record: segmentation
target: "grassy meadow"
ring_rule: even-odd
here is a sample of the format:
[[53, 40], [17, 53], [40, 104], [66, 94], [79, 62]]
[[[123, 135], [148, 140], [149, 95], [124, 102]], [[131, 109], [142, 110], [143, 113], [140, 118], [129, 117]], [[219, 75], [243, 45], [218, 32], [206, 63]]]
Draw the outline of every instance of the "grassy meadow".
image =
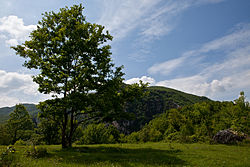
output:
[[[71, 167], [84, 166], [89, 167], [93, 166], [108, 167], [139, 167], [145, 166], [149, 167], [158, 166], [200, 166], [204, 167], [208, 166], [215, 167], [219, 166], [232, 167], [240, 166], [245, 167], [250, 166], [250, 144], [238, 145], [220, 145], [198, 144], [161, 143], [146, 143], [144, 144], [113, 144], [91, 145], [87, 145], [75, 146], [71, 149], [62, 150], [60, 145], [46, 146], [36, 146], [39, 147], [45, 147], [48, 151], [49, 154], [45, 157], [41, 158], [33, 158], [25, 156], [25, 150], [27, 150], [29, 146], [15, 146], [16, 151], [13, 155], [15, 156], [15, 160], [12, 164], [12, 166], [48, 167], [53, 166]], [[1, 151], [5, 150], [7, 146], [0, 146]]]

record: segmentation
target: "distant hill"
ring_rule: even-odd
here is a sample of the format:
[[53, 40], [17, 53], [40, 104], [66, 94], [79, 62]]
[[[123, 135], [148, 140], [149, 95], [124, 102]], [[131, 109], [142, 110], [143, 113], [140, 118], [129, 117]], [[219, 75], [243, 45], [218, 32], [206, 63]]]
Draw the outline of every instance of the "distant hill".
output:
[[171, 108], [176, 108], [201, 102], [208, 101], [212, 101], [206, 97], [193, 95], [191, 94], [185, 93], [177, 90], [164, 87], [154, 86], [146, 88], [149, 92], [148, 96], [147, 96], [140, 100], [138, 100], [128, 105], [127, 109], [127, 112], [133, 113], [135, 115], [135, 119], [131, 121], [123, 120], [116, 122], [115, 121], [115, 126], [117, 126], [122, 132], [127, 134], [136, 131], [140, 130], [143, 126], [155, 117], [155, 116], [160, 114]]
[[[9, 119], [9, 114], [15, 110], [15, 106], [11, 106], [13, 107], [6, 107], [0, 108], [0, 123], [2, 123], [7, 122], [5, 121]], [[35, 104], [23, 104], [26, 108], [29, 113], [32, 117], [36, 117], [37, 114], [39, 110], [37, 109]]]
[[[127, 105], [126, 111], [135, 114], [135, 119], [131, 121], [123, 120], [114, 123], [118, 128], [121, 131], [125, 133], [129, 133], [140, 130], [142, 127], [156, 116], [164, 112], [169, 109], [173, 108], [177, 108], [183, 106], [192, 104], [205, 101], [212, 101], [206, 97], [202, 97], [182, 92], [177, 90], [164, 87], [153, 86], [147, 88], [148, 92], [149, 92], [148, 96]], [[15, 106], [9, 107], [0, 108], [0, 123], [4, 123], [9, 118], [9, 114], [15, 109]], [[24, 105], [30, 114], [33, 118], [33, 119], [37, 117], [38, 110], [34, 104], [24, 104]]]

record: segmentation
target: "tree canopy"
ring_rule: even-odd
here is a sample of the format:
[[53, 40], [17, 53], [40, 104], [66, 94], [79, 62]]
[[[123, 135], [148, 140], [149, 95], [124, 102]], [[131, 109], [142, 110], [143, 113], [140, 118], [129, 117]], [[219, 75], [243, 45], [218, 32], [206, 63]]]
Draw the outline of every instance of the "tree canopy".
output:
[[104, 32], [104, 26], [87, 22], [83, 13], [83, 9], [82, 5], [75, 5], [69, 8], [67, 7], [60, 9], [59, 13], [51, 12], [45, 12], [41, 21], [38, 22], [37, 29], [30, 34], [30, 39], [21, 45], [12, 48], [17, 52], [15, 53], [26, 59], [24, 66], [30, 69], [36, 69], [40, 72], [32, 78], [39, 86], [39, 92], [46, 94], [50, 94], [56, 98], [48, 100], [41, 104], [42, 113], [51, 112], [57, 110], [56, 113], [60, 113], [60, 122], [62, 134], [62, 144], [63, 148], [72, 146], [72, 136], [78, 125], [90, 117], [104, 117], [111, 121], [115, 118], [122, 116], [124, 104], [129, 100], [133, 100], [133, 98], [142, 94], [144, 85], [141, 88], [138, 84], [132, 85], [123, 85], [123, 78], [122, 67], [116, 67], [111, 59], [111, 46], [104, 43], [113, 39], [108, 31]]
[[7, 122], [7, 128], [9, 136], [10, 136], [11, 142], [13, 145], [17, 140], [21, 139], [24, 140], [29, 138], [31, 134], [31, 130], [33, 130], [33, 124], [30, 116], [28, 112], [24, 106], [20, 104], [18, 104], [15, 109], [10, 115], [10, 117], [8, 121]]

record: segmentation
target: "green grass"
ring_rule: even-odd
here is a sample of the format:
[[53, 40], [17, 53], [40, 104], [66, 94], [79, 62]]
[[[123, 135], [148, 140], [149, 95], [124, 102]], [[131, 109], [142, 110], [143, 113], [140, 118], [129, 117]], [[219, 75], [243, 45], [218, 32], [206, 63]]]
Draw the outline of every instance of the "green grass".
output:
[[[24, 156], [24, 152], [27, 147], [16, 146], [16, 166], [28, 166], [45, 167], [56, 166], [69, 167], [84, 166], [89, 167], [93, 166], [108, 167], [137, 167], [144, 166], [148, 167], [155, 166], [199, 166], [204, 167], [208, 166], [215, 167], [219, 166], [232, 167], [240, 166], [245, 167], [250, 166], [250, 145], [248, 144], [236, 146], [199, 144], [157, 143], [148, 143], [144, 144], [122, 144], [90, 145], [76, 146], [72, 149], [62, 150], [60, 146], [39, 146], [48, 148], [49, 155], [44, 158], [36, 159]], [[0, 150], [4, 150], [7, 146], [0, 146]]]

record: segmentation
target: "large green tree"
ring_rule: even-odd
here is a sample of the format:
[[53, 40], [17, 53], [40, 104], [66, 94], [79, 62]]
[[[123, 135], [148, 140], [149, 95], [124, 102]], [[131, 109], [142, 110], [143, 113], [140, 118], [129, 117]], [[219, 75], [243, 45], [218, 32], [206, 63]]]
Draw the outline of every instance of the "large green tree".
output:
[[[112, 40], [112, 36], [106, 31], [105, 33], [103, 26], [87, 22], [83, 13], [83, 9], [82, 5], [75, 5], [70, 8], [67, 7], [60, 9], [59, 13], [51, 12], [43, 14], [42, 20], [38, 22], [37, 29], [30, 34], [30, 40], [13, 48], [17, 54], [26, 59], [24, 66], [30, 69], [38, 69], [39, 73], [32, 78], [39, 86], [39, 92], [46, 94], [51, 94], [54, 98], [41, 104], [42, 111], [44, 116], [53, 110], [60, 115], [58, 124], [61, 126], [62, 148], [71, 147], [73, 134], [79, 124], [88, 119], [100, 117], [107, 118], [111, 121], [110, 114], [114, 118], [122, 116], [121, 112], [127, 100], [132, 100], [136, 96], [140, 95], [144, 86], [140, 87], [140, 85], [124, 86], [122, 76], [124, 75], [121, 71], [122, 67], [115, 67], [111, 60], [110, 45], [105, 45], [105, 42]], [[136, 90], [134, 94], [131, 90]], [[121, 99], [121, 103], [117, 102]]]
[[7, 124], [6, 126], [10, 137], [11, 143], [14, 144], [17, 140], [21, 139], [24, 140], [28, 140], [31, 136], [33, 128], [34, 125], [28, 112], [24, 106], [20, 104], [18, 104], [17, 106], [16, 104], [15, 110], [10, 114], [10, 118], [8, 119]]

